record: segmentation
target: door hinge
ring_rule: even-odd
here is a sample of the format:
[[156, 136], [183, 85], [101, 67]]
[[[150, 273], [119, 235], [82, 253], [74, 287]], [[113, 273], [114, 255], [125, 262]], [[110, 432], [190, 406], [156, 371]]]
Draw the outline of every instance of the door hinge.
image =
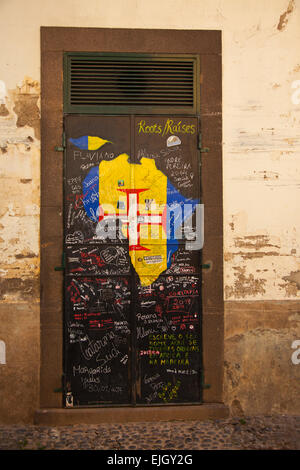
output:
[[57, 266], [53, 269], [56, 271], [61, 271], [65, 270], [65, 254], [63, 251], [62, 256], [62, 261], [61, 266]]
[[55, 146], [55, 148], [54, 148], [56, 152], [64, 152], [65, 148], [65, 133], [63, 133], [62, 136], [62, 145], [60, 146]]
[[198, 149], [199, 149], [201, 153], [209, 152], [210, 149], [206, 147], [202, 147], [202, 135], [200, 132], [198, 135]]
[[208, 262], [207, 264], [203, 264], [201, 265], [202, 269], [210, 269], [211, 266]]
[[61, 387], [53, 389], [54, 393], [60, 393], [64, 392], [66, 387], [65, 386], [65, 382], [66, 382], [65, 378], [65, 374], [63, 373], [61, 377]]
[[201, 377], [201, 383], [202, 389], [207, 389], [211, 388], [211, 385], [209, 384], [205, 384], [204, 370], [203, 372], [202, 370]]

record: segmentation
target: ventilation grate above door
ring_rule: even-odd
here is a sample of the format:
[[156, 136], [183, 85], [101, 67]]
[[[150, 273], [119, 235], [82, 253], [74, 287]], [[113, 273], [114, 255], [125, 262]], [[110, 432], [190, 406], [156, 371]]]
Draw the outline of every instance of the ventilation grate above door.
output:
[[68, 53], [65, 57], [65, 75], [64, 79], [65, 87], [64, 111], [68, 113], [113, 113], [117, 112], [131, 113], [165, 113], [169, 112], [176, 113], [194, 113], [196, 108], [196, 57], [128, 55], [88, 54], [76, 54]]

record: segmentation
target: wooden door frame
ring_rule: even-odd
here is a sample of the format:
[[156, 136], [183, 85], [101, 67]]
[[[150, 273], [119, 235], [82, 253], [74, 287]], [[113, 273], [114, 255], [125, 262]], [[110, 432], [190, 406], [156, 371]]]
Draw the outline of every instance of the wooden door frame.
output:
[[201, 63], [200, 86], [200, 106], [202, 141], [203, 147], [209, 148], [208, 153], [202, 153], [201, 182], [205, 216], [203, 259], [204, 264], [209, 264], [211, 268], [203, 270], [202, 308], [203, 362], [206, 386], [203, 391], [203, 403], [223, 403], [224, 310], [223, 289], [223, 205], [222, 176], [222, 66], [221, 31], [83, 28], [41, 27], [41, 33], [41, 226], [40, 230], [41, 250], [41, 355], [40, 378], [40, 408], [62, 408], [61, 378], [63, 371], [63, 272], [54, 268], [60, 266], [63, 246], [63, 224], [62, 219], [63, 197], [63, 162], [62, 153], [56, 151], [54, 147], [62, 145], [63, 123], [63, 55], [65, 51], [98, 52], [156, 53], [167, 54], [199, 54]]

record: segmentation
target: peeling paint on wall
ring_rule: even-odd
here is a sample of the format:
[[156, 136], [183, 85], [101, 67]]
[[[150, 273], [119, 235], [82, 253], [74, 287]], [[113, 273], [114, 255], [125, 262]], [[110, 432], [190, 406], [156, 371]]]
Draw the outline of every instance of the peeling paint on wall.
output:
[[258, 250], [262, 248], [270, 247], [275, 248], [281, 248], [278, 245], [270, 243], [270, 237], [265, 235], [247, 235], [249, 236], [239, 237], [235, 237], [234, 242], [235, 246], [241, 248], [245, 248]]
[[[272, 230], [276, 235], [269, 233], [249, 234], [249, 216], [252, 211], [248, 211], [247, 218], [242, 211], [227, 217], [228, 222], [225, 226], [225, 243], [224, 260], [225, 274], [224, 278], [225, 284], [225, 299], [230, 300], [243, 298], [260, 299], [275, 299], [298, 298], [300, 293], [294, 277], [288, 277], [287, 272], [294, 273], [299, 271], [300, 263], [299, 257], [300, 243], [298, 235], [298, 228], [284, 227], [284, 220], [280, 215], [278, 228]], [[262, 224], [265, 215], [264, 211], [259, 211], [258, 215]], [[274, 220], [277, 220], [276, 208], [274, 208]], [[249, 285], [256, 286], [252, 291]], [[295, 224], [298, 218], [294, 218]], [[241, 288], [244, 283], [245, 289]]]
[[16, 98], [14, 110], [18, 117], [17, 119], [16, 126], [21, 127], [28, 126], [34, 128], [35, 137], [40, 140], [40, 120], [39, 109], [37, 104], [39, 97], [37, 96], [26, 95], [20, 94]]
[[[237, 251], [226, 254], [227, 256], [226, 260], [229, 260], [228, 255], [231, 255], [232, 258], [237, 255], [242, 257], [244, 259], [262, 258], [266, 256], [279, 256], [278, 251], [258, 251], [263, 248], [265, 249], [270, 247], [279, 249], [281, 247], [275, 244], [269, 243], [269, 237], [264, 235], [250, 235], [243, 237], [236, 237], [233, 239], [235, 248], [247, 249], [247, 251]], [[252, 249], [254, 251], [248, 251]]]
[[14, 278], [0, 279], [0, 300], [10, 302], [25, 301], [29, 301], [33, 299], [38, 299], [39, 293], [39, 288], [38, 283], [36, 279], [24, 279], [24, 280], [19, 277]]
[[291, 272], [289, 276], [286, 276], [282, 278], [285, 280], [296, 284], [298, 291], [300, 288], [300, 271], [294, 271], [296, 272]]
[[246, 233], [248, 230], [247, 221], [244, 217], [237, 214], [230, 217], [228, 223], [226, 243], [224, 255], [225, 269], [225, 298], [230, 300], [244, 298], [254, 299], [287, 298], [299, 297], [295, 278], [286, 277], [286, 272], [287, 266], [290, 266], [292, 272], [296, 272], [299, 265], [298, 259], [299, 249], [299, 241], [297, 237], [297, 232], [293, 231], [286, 237], [284, 228], [280, 228], [280, 232], [278, 236], [263, 234], [251, 235]]
[[280, 287], [285, 290], [287, 298], [288, 297], [297, 296], [297, 294], [300, 289], [300, 271], [293, 271], [289, 275], [282, 278], [285, 282], [284, 284], [279, 284]]
[[30, 79], [29, 77], [25, 77], [22, 83], [18, 87], [17, 85], [17, 90], [14, 94], [14, 107], [13, 109], [17, 116], [17, 120], [16, 123], [17, 127], [22, 127], [27, 126], [33, 128], [36, 139], [40, 139], [40, 112], [38, 104], [40, 97], [40, 91], [39, 82], [35, 80]]
[[9, 113], [8, 109], [7, 109], [5, 104], [2, 103], [0, 106], [0, 116], [7, 116]]
[[281, 15], [277, 26], [277, 29], [280, 31], [284, 30], [286, 27], [289, 19], [289, 15], [293, 12], [295, 6], [295, 2], [294, 0], [290, 0], [286, 11]]
[[265, 293], [265, 289], [266, 279], [260, 278], [255, 278], [252, 273], [246, 274], [246, 267], [239, 266], [235, 266], [233, 269], [235, 278], [233, 287], [231, 286], [225, 286], [225, 297], [230, 299], [233, 295], [236, 299], [248, 297], [254, 297], [259, 294], [263, 295]]
[[4, 104], [5, 106], [7, 94], [5, 82], [2, 80], [0, 80], [0, 104], [2, 105]]
[[[225, 342], [225, 360], [224, 364], [225, 376], [225, 402], [229, 405], [231, 413], [235, 415], [247, 415], [281, 413], [292, 413], [299, 409], [299, 398], [297, 374], [296, 367], [291, 363], [290, 354], [291, 337], [295, 337], [295, 332], [291, 333], [289, 329], [277, 330], [262, 328], [258, 328], [227, 338]], [[288, 384], [288, 393], [283, 393], [283, 384]]]
[[5, 102], [1, 104], [0, 115], [0, 196], [3, 203], [0, 208], [0, 239], [1, 259], [0, 282], [0, 298], [2, 302], [39, 301], [39, 206], [40, 202], [39, 185], [40, 152], [39, 131], [39, 107], [40, 91], [38, 82], [25, 76], [23, 83], [12, 90], [6, 90], [4, 82], [0, 88], [0, 99]]
[[6, 87], [5, 83], [1, 80], [0, 81], [0, 117], [2, 116], [6, 116], [10, 113], [9, 112], [6, 106], [6, 100], [7, 94]]

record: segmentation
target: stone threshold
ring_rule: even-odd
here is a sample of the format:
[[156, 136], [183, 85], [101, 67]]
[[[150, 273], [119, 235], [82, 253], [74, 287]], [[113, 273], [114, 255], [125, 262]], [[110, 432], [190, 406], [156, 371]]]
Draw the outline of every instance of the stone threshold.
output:
[[229, 417], [229, 411], [228, 407], [220, 403], [211, 403], [207, 404], [196, 405], [148, 406], [124, 407], [119, 406], [113, 407], [89, 408], [49, 408], [36, 410], [34, 420], [35, 425], [58, 426], [84, 424], [88, 424], [92, 425], [104, 423], [138, 422], [157, 421], [184, 420], [184, 421], [193, 420], [197, 420], [220, 419]]

